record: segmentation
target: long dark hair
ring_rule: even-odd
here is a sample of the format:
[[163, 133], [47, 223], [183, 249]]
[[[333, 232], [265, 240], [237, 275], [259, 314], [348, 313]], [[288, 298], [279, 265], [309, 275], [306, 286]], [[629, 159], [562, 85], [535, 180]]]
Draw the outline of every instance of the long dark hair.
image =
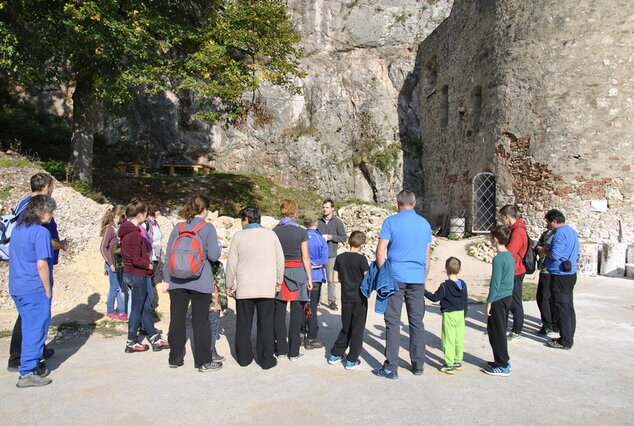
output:
[[47, 195], [36, 195], [29, 200], [28, 204], [18, 221], [18, 225], [29, 226], [33, 224], [42, 224], [41, 218], [44, 214], [53, 212], [56, 208], [56, 203], [53, 198]]

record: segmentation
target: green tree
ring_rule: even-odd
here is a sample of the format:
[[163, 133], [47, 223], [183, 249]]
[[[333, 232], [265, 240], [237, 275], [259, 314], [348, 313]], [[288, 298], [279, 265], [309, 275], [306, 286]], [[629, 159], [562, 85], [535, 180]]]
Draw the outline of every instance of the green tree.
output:
[[31, 0], [0, 0], [0, 65], [13, 83], [31, 89], [40, 89], [48, 84], [73, 86], [72, 162], [76, 178], [89, 183], [92, 179], [93, 137], [95, 131], [97, 110], [100, 105], [124, 105], [136, 92], [153, 94], [168, 90], [177, 91], [189, 90], [203, 99], [198, 117], [211, 121], [234, 116], [245, 110], [244, 93], [255, 90], [263, 80], [293, 89], [292, 78], [302, 75], [299, 69], [299, 37], [292, 25], [283, 0]]

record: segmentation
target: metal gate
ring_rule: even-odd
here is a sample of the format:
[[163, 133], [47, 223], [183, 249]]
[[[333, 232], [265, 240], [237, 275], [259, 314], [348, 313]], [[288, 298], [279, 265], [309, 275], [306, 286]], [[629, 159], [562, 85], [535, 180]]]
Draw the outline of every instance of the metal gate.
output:
[[487, 172], [483, 172], [476, 175], [473, 179], [473, 221], [472, 232], [476, 233], [481, 232], [488, 232], [496, 225], [496, 204], [495, 199], [496, 189], [495, 176], [491, 173]]

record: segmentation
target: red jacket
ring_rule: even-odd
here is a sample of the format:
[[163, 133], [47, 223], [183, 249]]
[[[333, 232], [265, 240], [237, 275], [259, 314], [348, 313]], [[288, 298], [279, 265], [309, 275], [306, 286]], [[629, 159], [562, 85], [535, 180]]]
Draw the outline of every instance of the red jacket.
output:
[[509, 242], [506, 246], [507, 250], [513, 255], [515, 262], [515, 275], [525, 274], [526, 270], [523, 264], [522, 260], [526, 253], [528, 248], [528, 240], [527, 227], [525, 223], [522, 219], [517, 219], [513, 225], [509, 227], [511, 233]]
[[150, 265], [150, 256], [147, 245], [147, 241], [142, 237], [140, 228], [129, 221], [124, 221], [117, 232], [121, 240], [121, 253], [124, 259], [124, 272], [134, 275], [148, 277], [154, 276], [154, 271], [149, 269]]

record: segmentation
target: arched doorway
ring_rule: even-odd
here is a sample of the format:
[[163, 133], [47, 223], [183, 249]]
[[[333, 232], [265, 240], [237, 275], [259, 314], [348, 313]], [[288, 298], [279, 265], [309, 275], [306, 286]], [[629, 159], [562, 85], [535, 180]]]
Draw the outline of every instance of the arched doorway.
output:
[[493, 173], [487, 172], [483, 172], [476, 175], [473, 179], [473, 219], [472, 232], [477, 233], [489, 232], [496, 223], [496, 204], [495, 200], [496, 188], [495, 177]]

